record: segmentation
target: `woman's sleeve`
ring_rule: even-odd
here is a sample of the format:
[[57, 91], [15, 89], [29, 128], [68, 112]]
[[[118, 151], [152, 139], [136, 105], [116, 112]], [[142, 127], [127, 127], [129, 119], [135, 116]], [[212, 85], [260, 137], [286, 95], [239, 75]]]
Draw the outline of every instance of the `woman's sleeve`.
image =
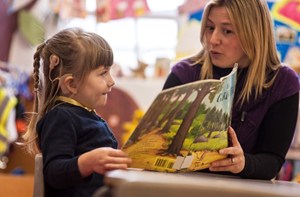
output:
[[256, 147], [255, 154], [249, 154], [245, 153], [245, 168], [239, 175], [245, 178], [264, 179], [272, 179], [277, 175], [285, 161], [285, 157], [292, 141], [294, 133], [297, 120], [299, 100], [299, 92], [295, 94], [279, 101], [271, 106], [262, 122], [259, 132], [258, 141]]
[[182, 83], [176, 75], [172, 72], [168, 75], [168, 76], [164, 84], [163, 89], [163, 90], [166, 89], [174, 87], [180, 85], [182, 85]]

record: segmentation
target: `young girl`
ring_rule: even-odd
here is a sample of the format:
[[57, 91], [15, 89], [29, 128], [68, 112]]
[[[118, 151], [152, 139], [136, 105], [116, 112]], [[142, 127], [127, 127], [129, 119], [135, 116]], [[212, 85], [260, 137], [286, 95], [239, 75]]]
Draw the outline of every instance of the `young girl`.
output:
[[[106, 103], [107, 95], [115, 83], [110, 73], [110, 68], [113, 62], [113, 53], [111, 48], [107, 42], [97, 34], [85, 32], [82, 29], [66, 29], [58, 33], [44, 43], [39, 45], [34, 56], [34, 90], [36, 94], [34, 105], [34, 113], [31, 118], [27, 131], [24, 137], [26, 142], [28, 151], [32, 153], [37, 153], [41, 152], [43, 156], [45, 191], [45, 196], [92, 196], [95, 190], [103, 185], [103, 176], [106, 171], [114, 169], [125, 169], [130, 162], [125, 153], [120, 150], [116, 150], [117, 146], [117, 142], [106, 122], [95, 113], [96, 109], [102, 106]], [[40, 62], [40, 57], [43, 64], [43, 80], [39, 78]]]

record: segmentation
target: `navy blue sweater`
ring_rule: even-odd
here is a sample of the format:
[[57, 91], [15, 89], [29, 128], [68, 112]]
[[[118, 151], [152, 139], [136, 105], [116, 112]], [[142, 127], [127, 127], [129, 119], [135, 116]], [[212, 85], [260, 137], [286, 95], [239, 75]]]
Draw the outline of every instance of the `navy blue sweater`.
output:
[[77, 161], [79, 156], [84, 153], [100, 147], [108, 147], [117, 148], [117, 142], [106, 122], [98, 116], [95, 112], [91, 112], [83, 108], [66, 103], [61, 103], [48, 112], [37, 124], [37, 128], [40, 145], [43, 154], [44, 170], [43, 168], [45, 187], [45, 195], [58, 197], [59, 196], [92, 196], [96, 189], [103, 186], [103, 175], [95, 173], [84, 179], [81, 176], [78, 168]]

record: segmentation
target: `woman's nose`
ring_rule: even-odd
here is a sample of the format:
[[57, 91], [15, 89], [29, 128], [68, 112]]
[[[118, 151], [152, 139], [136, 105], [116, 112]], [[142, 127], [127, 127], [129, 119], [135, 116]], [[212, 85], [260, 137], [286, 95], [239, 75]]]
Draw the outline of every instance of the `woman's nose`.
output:
[[210, 42], [212, 44], [220, 44], [221, 43], [221, 39], [220, 34], [219, 32], [215, 30], [211, 35]]

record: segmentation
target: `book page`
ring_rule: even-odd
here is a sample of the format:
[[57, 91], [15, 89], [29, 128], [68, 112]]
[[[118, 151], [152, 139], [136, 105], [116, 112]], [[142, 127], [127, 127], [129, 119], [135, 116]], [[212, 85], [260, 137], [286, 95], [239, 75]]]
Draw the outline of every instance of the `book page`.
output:
[[130, 167], [158, 171], [176, 172], [177, 171], [191, 171], [203, 169], [209, 167], [211, 162], [226, 157], [222, 155], [218, 154], [218, 150], [228, 146], [228, 138], [227, 131], [231, 121], [231, 111], [235, 88], [236, 79], [237, 65], [235, 65], [232, 72], [219, 80], [202, 80], [165, 90], [158, 95], [122, 149], [126, 152], [133, 161]]

